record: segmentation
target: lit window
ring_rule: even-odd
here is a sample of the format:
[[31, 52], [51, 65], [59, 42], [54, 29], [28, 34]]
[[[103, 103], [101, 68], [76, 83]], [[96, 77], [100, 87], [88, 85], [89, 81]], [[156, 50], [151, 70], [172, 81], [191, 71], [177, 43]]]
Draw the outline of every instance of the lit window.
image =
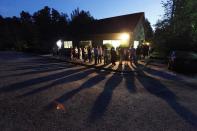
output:
[[64, 41], [64, 48], [72, 48], [73, 46], [72, 41]]

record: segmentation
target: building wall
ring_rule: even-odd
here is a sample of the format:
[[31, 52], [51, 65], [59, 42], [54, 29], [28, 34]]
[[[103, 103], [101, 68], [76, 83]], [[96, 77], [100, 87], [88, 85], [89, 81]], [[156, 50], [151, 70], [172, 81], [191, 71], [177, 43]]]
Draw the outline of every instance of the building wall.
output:
[[[130, 37], [128, 40], [128, 46], [130, 45], [130, 41], [133, 40], [133, 33], [129, 32], [123, 32], [121, 33], [111, 33], [99, 34], [85, 35], [80, 37], [82, 38], [78, 38], [82, 41], [86, 41], [91, 40], [92, 42], [92, 46], [102, 46], [103, 44], [103, 40], [120, 40], [120, 38], [123, 33], [127, 33]], [[80, 42], [78, 41], [73, 42], [76, 43], [73, 45], [77, 45], [80, 46], [78, 43]]]
[[138, 23], [134, 31], [133, 39], [133, 43], [135, 41], [139, 41], [141, 45], [141, 42], [145, 40], [144, 26], [143, 24], [144, 22], [144, 17], [142, 17]]
[[80, 43], [79, 45], [80, 41], [91, 41], [92, 45], [92, 46], [96, 47], [94, 46], [102, 46], [103, 44], [103, 40], [120, 40], [120, 38], [121, 34], [126, 33], [128, 33], [130, 37], [128, 41], [128, 46], [126, 47], [129, 47], [134, 44], [134, 41], [139, 41], [140, 45], [141, 43], [141, 42], [145, 40], [144, 28], [143, 24], [145, 19], [144, 20], [144, 16], [141, 17], [141, 18], [134, 29], [129, 32], [113, 33], [94, 34], [88, 35], [84, 34], [76, 38], [77, 37], [72, 37], [75, 38], [71, 41], [73, 41], [73, 45], [74, 47], [76, 46], [80, 47], [81, 46]]
[[[89, 35], [83, 36], [82, 35], [81, 40], [86, 40], [90, 39], [95, 40], [116, 40], [120, 39], [120, 35], [123, 33], [126, 33], [124, 32], [120, 33], [110, 33], [96, 34]], [[129, 32], [125, 32], [131, 35], [133, 33]]]

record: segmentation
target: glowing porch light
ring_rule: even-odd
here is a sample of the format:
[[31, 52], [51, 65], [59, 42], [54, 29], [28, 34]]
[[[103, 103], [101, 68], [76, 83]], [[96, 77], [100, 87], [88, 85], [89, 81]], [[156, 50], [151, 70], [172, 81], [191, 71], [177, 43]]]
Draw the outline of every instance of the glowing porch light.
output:
[[128, 33], [123, 33], [120, 35], [120, 39], [123, 40], [129, 40], [130, 37]]
[[59, 39], [56, 43], [56, 44], [58, 47], [59, 50], [62, 46], [62, 41], [60, 40]]

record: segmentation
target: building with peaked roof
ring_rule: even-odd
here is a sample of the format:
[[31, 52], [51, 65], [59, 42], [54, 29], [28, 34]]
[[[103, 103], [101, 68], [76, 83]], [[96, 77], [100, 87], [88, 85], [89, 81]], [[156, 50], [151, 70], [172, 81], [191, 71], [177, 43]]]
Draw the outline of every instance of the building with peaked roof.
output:
[[143, 22], [144, 24], [145, 17], [143, 12], [139, 12], [141, 13], [137, 13], [119, 16], [113, 17], [97, 20], [86, 26], [84, 26], [84, 29], [86, 33], [81, 34], [77, 37], [73, 36], [71, 37], [73, 38], [68, 41], [64, 41], [64, 47], [71, 47], [67, 45], [79, 46], [83, 46], [87, 45], [92, 46], [100, 46], [106, 44], [110, 44], [115, 47], [115, 48], [120, 46], [125, 47], [129, 47], [133, 45], [136, 47], [140, 43], [145, 40], [144, 29]]

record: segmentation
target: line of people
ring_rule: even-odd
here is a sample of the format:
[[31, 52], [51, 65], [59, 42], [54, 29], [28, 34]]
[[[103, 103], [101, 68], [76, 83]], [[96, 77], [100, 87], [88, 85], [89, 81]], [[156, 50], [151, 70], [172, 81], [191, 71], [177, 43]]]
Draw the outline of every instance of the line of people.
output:
[[132, 46], [129, 48], [120, 48], [119, 50], [120, 60], [120, 64], [123, 64], [128, 65], [128, 62], [133, 63], [135, 63], [136, 64], [138, 60], [144, 59], [148, 57], [146, 56], [149, 56], [150, 51], [150, 47], [147, 45], [139, 45], [136, 49]]
[[90, 63], [94, 62], [95, 65], [103, 63], [103, 64], [107, 64], [112, 63], [112, 66], [114, 66], [117, 64], [115, 63], [118, 59], [119, 56], [120, 64], [124, 64], [126, 65], [129, 63], [127, 62], [136, 63], [140, 59], [145, 59], [147, 55], [148, 57], [149, 52], [149, 48], [150, 49], [148, 45], [140, 45], [142, 46], [138, 46], [136, 49], [132, 46], [129, 48], [119, 48], [121, 47], [116, 48], [116, 51], [113, 46], [110, 50], [106, 47], [99, 46], [91, 48], [91, 47], [78, 48], [76, 47], [71, 49], [71, 59], [74, 60], [80, 60], [84, 62], [88, 62]]
[[107, 64], [109, 59], [107, 58], [109, 57], [108, 53], [107, 48], [103, 48], [100, 46], [98, 46], [93, 48], [89, 47], [79, 48], [76, 47], [71, 49], [71, 58], [72, 60], [76, 60], [78, 59], [82, 61], [92, 63], [94, 59], [94, 63], [97, 64], [103, 63], [103, 59], [104, 61], [104, 63]]

